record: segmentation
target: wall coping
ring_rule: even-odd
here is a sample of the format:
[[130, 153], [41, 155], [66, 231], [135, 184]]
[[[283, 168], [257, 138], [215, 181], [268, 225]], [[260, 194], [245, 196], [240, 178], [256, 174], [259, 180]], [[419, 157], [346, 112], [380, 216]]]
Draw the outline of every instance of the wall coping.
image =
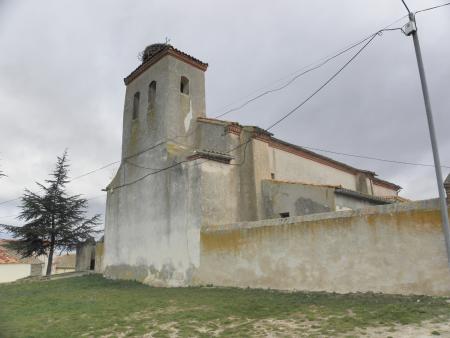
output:
[[430, 200], [425, 200], [376, 206], [372, 206], [356, 210], [338, 211], [283, 218], [269, 219], [259, 221], [232, 223], [233, 224], [205, 225], [201, 227], [201, 232], [205, 233], [212, 232], [224, 232], [239, 229], [250, 229], [267, 227], [280, 226], [291, 224], [314, 222], [324, 220], [349, 218], [357, 216], [365, 216], [377, 214], [389, 214], [401, 212], [406, 212], [420, 210], [439, 210], [439, 199], [428, 199]]

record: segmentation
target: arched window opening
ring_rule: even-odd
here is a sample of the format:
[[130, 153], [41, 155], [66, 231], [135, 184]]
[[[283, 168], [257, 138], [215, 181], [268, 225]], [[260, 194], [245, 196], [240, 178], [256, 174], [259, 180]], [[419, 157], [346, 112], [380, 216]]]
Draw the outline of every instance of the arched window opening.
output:
[[133, 107], [132, 118], [133, 120], [137, 119], [139, 112], [140, 94], [140, 92], [136, 92], [134, 96], [133, 103]]
[[148, 110], [150, 111], [154, 109], [155, 108], [156, 90], [156, 81], [152, 81], [149, 86], [148, 91]]
[[183, 76], [181, 77], [180, 86], [180, 92], [184, 94], [189, 95], [189, 79]]

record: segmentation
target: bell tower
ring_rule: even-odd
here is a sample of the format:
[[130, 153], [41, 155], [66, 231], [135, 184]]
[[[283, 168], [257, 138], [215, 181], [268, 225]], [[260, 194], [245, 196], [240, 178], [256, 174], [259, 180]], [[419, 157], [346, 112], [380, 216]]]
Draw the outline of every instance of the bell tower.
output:
[[123, 121], [122, 158], [127, 158], [168, 139], [179, 139], [181, 143], [189, 142], [186, 138], [190, 135], [196, 118], [205, 116], [205, 84], [204, 73], [209, 65], [187, 54], [176, 49], [170, 44], [150, 44], [141, 54], [142, 63], [128, 76], [124, 80], [126, 87]]
[[199, 204], [201, 171], [200, 167], [185, 163], [186, 158], [193, 153], [197, 118], [205, 116], [205, 85], [204, 74], [208, 65], [166, 44], [152, 44], [142, 52], [142, 62], [125, 80], [126, 90], [123, 119], [122, 156], [121, 164], [112, 182], [108, 186], [105, 219], [105, 275], [115, 278], [135, 279], [153, 285], [180, 286], [189, 284], [194, 270], [199, 266], [199, 249], [201, 217], [201, 208]]

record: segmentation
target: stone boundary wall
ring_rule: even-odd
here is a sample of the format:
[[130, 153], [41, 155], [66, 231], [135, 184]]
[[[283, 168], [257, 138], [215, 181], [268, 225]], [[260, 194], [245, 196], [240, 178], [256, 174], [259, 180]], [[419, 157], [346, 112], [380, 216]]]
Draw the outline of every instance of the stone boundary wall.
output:
[[200, 265], [194, 276], [195, 284], [213, 284], [219, 286], [226, 286], [336, 292], [342, 293], [357, 292], [376, 292], [406, 294], [450, 295], [450, 270], [448, 266], [438, 204], [438, 200], [429, 200], [370, 207], [354, 211], [342, 211], [279, 219], [202, 227]]
[[104, 244], [103, 240], [99, 241], [98, 241], [95, 246], [95, 267], [94, 269], [96, 273], [103, 273], [104, 271], [104, 266], [103, 262], [104, 254]]

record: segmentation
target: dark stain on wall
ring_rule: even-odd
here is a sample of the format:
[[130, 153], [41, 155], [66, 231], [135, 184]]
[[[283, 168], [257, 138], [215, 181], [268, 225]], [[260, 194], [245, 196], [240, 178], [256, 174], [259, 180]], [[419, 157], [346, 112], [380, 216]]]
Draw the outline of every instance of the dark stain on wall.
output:
[[306, 198], [301, 197], [296, 200], [295, 205], [296, 215], [304, 215], [318, 213], [327, 212], [332, 211], [329, 206], [319, 203], [307, 198]]

